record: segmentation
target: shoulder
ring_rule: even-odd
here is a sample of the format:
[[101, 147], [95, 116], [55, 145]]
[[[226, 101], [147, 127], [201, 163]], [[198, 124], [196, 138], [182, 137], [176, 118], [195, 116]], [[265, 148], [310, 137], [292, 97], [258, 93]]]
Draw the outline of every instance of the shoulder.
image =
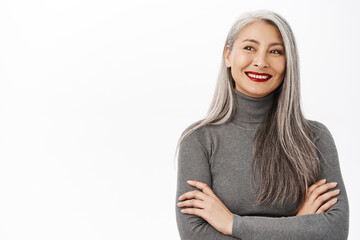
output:
[[315, 136], [315, 140], [319, 140], [323, 139], [328, 140], [333, 140], [332, 134], [331, 133], [328, 127], [323, 123], [318, 121], [312, 120], [307, 120], [308, 124], [310, 125], [311, 129], [313, 132]]
[[307, 120], [312, 129], [313, 132], [315, 137], [315, 143], [318, 149], [321, 153], [330, 155], [337, 154], [337, 149], [333, 136], [328, 127], [324, 124], [318, 121], [311, 120]]
[[[209, 143], [214, 141], [218, 138], [236, 130], [229, 122], [225, 123], [212, 125], [214, 124], [207, 124], [198, 128], [197, 128], [190, 133], [187, 137], [190, 141], [190, 139], [194, 140], [196, 139], [202, 142], [204, 142]], [[194, 126], [198, 124], [195, 122], [184, 129], [183, 134], [188, 132], [189, 130], [193, 129]]]
[[308, 122], [312, 129], [312, 130], [317, 131], [323, 131], [328, 130], [328, 129], [325, 124], [324, 124], [321, 122], [315, 120], [311, 120], [307, 119], [307, 123]]
[[[185, 149], [200, 149], [208, 156], [212, 155], [211, 154], [212, 144], [211, 129], [209, 129], [213, 126], [206, 125], [198, 128], [194, 130], [183, 139], [180, 145], [180, 148]], [[193, 128], [195, 124], [192, 124], [189, 126], [184, 129], [183, 134], [186, 133]]]
[[[207, 131], [208, 126], [202, 126], [198, 128], [189, 133], [184, 139], [183, 141], [186, 142], [192, 142], [196, 141], [201, 143], [205, 143], [209, 137], [208, 129]], [[184, 134], [191, 130], [195, 125], [195, 123], [194, 123], [185, 128], [185, 130], [183, 131], [183, 135]]]

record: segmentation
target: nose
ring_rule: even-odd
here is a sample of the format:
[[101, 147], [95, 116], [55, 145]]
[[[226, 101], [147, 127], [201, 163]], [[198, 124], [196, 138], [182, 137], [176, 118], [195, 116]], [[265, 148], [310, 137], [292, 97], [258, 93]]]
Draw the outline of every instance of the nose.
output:
[[265, 68], [269, 67], [269, 65], [267, 59], [266, 54], [262, 53], [259, 53], [255, 55], [253, 61], [253, 65], [259, 68]]

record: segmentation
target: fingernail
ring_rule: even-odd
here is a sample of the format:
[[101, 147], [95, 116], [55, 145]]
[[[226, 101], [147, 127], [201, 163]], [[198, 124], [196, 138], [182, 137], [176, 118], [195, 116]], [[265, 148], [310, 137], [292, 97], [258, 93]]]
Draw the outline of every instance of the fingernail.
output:
[[337, 182], [332, 182], [331, 184], [332, 186], [336, 186], [337, 184]]
[[193, 181], [192, 180], [188, 180], [187, 183], [192, 183]]
[[336, 201], [339, 199], [335, 198], [333, 200], [334, 202], [338, 202]]
[[321, 182], [322, 183], [326, 183], [326, 179], [322, 179]]

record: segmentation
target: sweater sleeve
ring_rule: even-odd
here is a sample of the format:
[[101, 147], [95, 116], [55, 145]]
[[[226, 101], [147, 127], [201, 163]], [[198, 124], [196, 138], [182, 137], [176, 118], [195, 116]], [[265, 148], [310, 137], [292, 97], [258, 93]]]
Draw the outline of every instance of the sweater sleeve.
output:
[[[200, 133], [204, 130], [200, 128], [188, 135], [181, 143], [179, 148], [177, 178], [176, 205], [179, 201], [178, 198], [186, 192], [194, 190], [200, 190], [195, 187], [191, 186], [187, 183], [187, 180], [194, 180], [204, 182], [212, 189], [212, 180], [209, 161], [209, 154], [203, 144], [204, 139], [204, 135]], [[190, 214], [185, 214], [180, 211], [182, 208], [176, 206], [176, 218], [179, 234], [181, 239], [208, 240], [222, 240], [239, 239], [235, 237], [223, 234], [218, 231], [204, 219], [196, 215]]]
[[325, 125], [316, 121], [309, 122], [313, 127], [316, 137], [316, 143], [321, 166], [319, 179], [327, 178], [327, 182], [338, 182], [337, 186], [331, 190], [340, 189], [340, 193], [336, 197], [338, 202], [324, 213], [303, 215], [299, 216], [279, 217], [245, 216], [234, 215], [232, 235], [243, 240], [258, 239], [291, 239], [293, 240], [308, 239], [346, 240], [348, 236], [349, 220], [349, 206], [345, 186], [343, 181], [339, 163], [337, 150], [332, 135]]

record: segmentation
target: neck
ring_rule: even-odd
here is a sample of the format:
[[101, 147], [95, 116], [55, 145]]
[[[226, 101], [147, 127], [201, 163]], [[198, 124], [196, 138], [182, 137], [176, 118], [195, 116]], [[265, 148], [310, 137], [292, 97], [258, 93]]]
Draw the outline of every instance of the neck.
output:
[[256, 98], [248, 96], [240, 92], [235, 88], [234, 88], [236, 99], [236, 110], [234, 115], [231, 120], [234, 124], [244, 128], [251, 129], [258, 127], [265, 119], [266, 115], [270, 109], [273, 103], [275, 91], [272, 92], [265, 96], [260, 98]]

